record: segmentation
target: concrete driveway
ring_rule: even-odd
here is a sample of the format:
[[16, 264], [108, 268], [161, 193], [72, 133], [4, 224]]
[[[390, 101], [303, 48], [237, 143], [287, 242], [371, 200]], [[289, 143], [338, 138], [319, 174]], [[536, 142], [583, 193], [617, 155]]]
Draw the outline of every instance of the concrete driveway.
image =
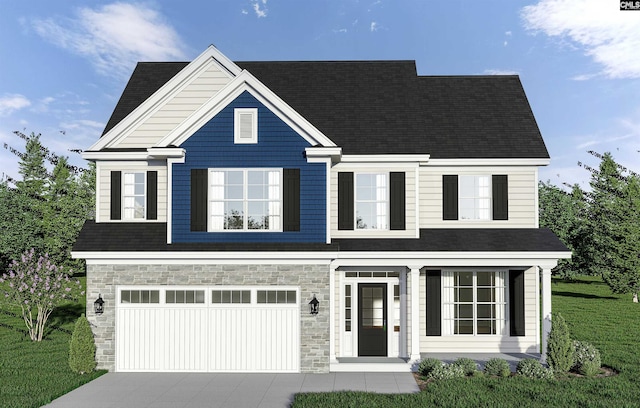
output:
[[166, 407], [261, 407], [289, 407], [295, 394], [301, 392], [320, 392], [346, 390], [386, 393], [409, 393], [420, 392], [411, 372], [405, 373], [341, 373], [319, 374], [242, 374], [218, 373], [108, 373], [57, 399], [45, 407], [56, 408], [99, 408], [126, 407], [130, 408], [145, 407], [161, 408]]

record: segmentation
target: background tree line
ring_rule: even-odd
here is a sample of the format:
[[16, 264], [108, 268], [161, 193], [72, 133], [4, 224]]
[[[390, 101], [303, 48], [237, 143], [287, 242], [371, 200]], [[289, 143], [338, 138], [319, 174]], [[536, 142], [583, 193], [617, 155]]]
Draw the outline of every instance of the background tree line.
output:
[[580, 162], [577, 164], [591, 173], [590, 191], [582, 190], [578, 185], [566, 186], [572, 189], [568, 192], [548, 182], [539, 182], [539, 226], [550, 228], [573, 253], [572, 259], [560, 261], [554, 273], [566, 279], [571, 279], [581, 274], [602, 276], [603, 280], [609, 285], [614, 293], [629, 293], [633, 295], [633, 301], [637, 303], [640, 290], [640, 175], [616, 162], [610, 153], [600, 154], [591, 150], [589, 153], [600, 160], [599, 168], [594, 168]]
[[54, 264], [77, 271], [84, 271], [84, 261], [71, 258], [70, 251], [85, 220], [93, 218], [95, 210], [95, 166], [92, 162], [86, 169], [69, 164], [68, 157], [56, 155], [41, 144], [39, 134], [26, 134], [16, 131], [15, 135], [25, 142], [24, 152], [14, 148], [5, 143], [3, 147], [19, 157], [19, 180], [6, 175], [0, 181], [0, 269], [5, 270], [11, 261], [18, 258], [27, 250], [33, 248], [36, 253], [47, 254]]

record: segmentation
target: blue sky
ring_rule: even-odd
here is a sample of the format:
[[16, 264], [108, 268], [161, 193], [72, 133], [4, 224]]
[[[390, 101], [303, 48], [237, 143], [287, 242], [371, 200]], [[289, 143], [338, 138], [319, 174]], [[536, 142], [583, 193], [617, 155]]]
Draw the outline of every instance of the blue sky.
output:
[[619, 162], [640, 172], [640, 11], [620, 11], [618, 0], [486, 0], [482, 1], [372, 0], [239, 0], [114, 2], [85, 0], [50, 1], [46, 0], [13, 1], [0, 0], [0, 173], [18, 178], [17, 159], [3, 147], [4, 143], [22, 149], [24, 143], [11, 132], [16, 130], [41, 133], [44, 144], [59, 154], [72, 156], [74, 164], [83, 162], [67, 149], [88, 148], [100, 135], [137, 61], [189, 61], [213, 44], [232, 60], [317, 60], [414, 59], [420, 75], [478, 75], [519, 74], [552, 158], [551, 165], [540, 170], [540, 178], [557, 184], [578, 182], [586, 188], [590, 174], [576, 164], [580, 161], [596, 166], [599, 162], [586, 151], [611, 152]]

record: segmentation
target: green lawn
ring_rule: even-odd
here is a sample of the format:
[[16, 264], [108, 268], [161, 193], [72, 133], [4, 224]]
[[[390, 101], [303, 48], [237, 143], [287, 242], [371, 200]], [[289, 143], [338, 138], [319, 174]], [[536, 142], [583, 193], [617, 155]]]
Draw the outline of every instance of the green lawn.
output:
[[598, 278], [585, 278], [573, 283], [553, 281], [553, 309], [565, 316], [573, 339], [592, 342], [601, 352], [603, 364], [619, 371], [619, 375], [605, 378], [565, 378], [550, 382], [516, 377], [504, 379], [484, 378], [468, 378], [437, 381], [429, 384], [426, 390], [419, 394], [383, 395], [350, 392], [332, 393], [310, 393], [297, 395], [293, 404], [293, 408], [312, 407], [415, 407], [574, 407], [640, 407], [640, 305], [631, 303], [631, 295], [612, 295], [609, 288]]
[[9, 310], [4, 305], [0, 310], [0, 407], [14, 407], [18, 408], [39, 407], [93, 379], [103, 374], [104, 370], [90, 375], [77, 375], [70, 370], [68, 363], [69, 344], [75, 321], [84, 310], [84, 304], [69, 304], [54, 311], [49, 320], [48, 331], [41, 343], [31, 341], [18, 309]]

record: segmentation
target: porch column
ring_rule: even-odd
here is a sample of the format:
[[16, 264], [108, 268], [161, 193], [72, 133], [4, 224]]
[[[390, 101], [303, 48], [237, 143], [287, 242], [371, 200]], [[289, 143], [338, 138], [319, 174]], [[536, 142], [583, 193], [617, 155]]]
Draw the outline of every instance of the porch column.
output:
[[541, 352], [542, 362], [546, 362], [548, 337], [551, 329], [551, 314], [552, 310], [551, 295], [551, 268], [543, 267], [541, 272], [542, 280], [542, 321], [542, 348]]
[[335, 285], [336, 267], [331, 264], [329, 271], [329, 276], [330, 280], [329, 283], [330, 287], [329, 304], [329, 328], [330, 332], [329, 351], [330, 364], [333, 363], [337, 363], [336, 355], [335, 350], [336, 335], [335, 326], [335, 315], [336, 292]]
[[420, 266], [410, 266], [411, 282], [411, 350], [410, 361], [416, 361], [420, 360], [420, 324], [419, 317], [420, 316], [419, 309], [419, 289], [420, 285], [419, 280], [420, 270]]

